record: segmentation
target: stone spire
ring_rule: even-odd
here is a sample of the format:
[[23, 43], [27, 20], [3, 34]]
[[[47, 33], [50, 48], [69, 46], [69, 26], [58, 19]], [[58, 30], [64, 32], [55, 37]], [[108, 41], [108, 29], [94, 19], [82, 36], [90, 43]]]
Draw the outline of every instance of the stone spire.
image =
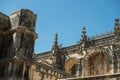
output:
[[117, 19], [119, 18], [115, 19], [115, 26], [119, 26], [119, 19]]
[[117, 17], [115, 20], [114, 30], [118, 30], [119, 28], [119, 19]]
[[82, 36], [82, 41], [86, 41], [87, 39], [86, 30], [85, 26], [83, 26], [82, 33], [81, 38]]
[[117, 19], [119, 18], [115, 19], [114, 31], [115, 37], [116, 35], [116, 40], [119, 41], [120, 41], [120, 30], [119, 19]]
[[60, 69], [62, 68], [62, 61], [60, 48], [58, 44], [58, 33], [55, 34], [54, 42], [52, 48], [52, 58], [51, 58], [53, 62], [52, 66], [57, 68]]
[[58, 33], [55, 34], [54, 42], [52, 48], [52, 50], [56, 51], [57, 49], [58, 51]]
[[83, 26], [82, 33], [81, 37], [83, 38], [81, 39], [83, 48], [86, 48], [87, 46], [87, 39], [86, 30], [85, 26]]

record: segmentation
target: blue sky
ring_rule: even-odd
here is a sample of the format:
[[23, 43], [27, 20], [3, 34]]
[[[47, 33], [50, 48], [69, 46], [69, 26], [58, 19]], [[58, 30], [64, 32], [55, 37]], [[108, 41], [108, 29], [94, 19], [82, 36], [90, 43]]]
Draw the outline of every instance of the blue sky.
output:
[[22, 8], [29, 9], [33, 11], [33, 12], [37, 14], [36, 31], [38, 33], [39, 37], [36, 41], [35, 44], [35, 53], [38, 53], [46, 51], [51, 50], [52, 45], [54, 40], [54, 37], [55, 33], [58, 33], [59, 37], [59, 44], [61, 44], [62, 42], [63, 47], [66, 46], [68, 46], [76, 43], [81, 37], [81, 31], [83, 26], [86, 26], [87, 31], [87, 35], [90, 36], [98, 34], [107, 32], [108, 31], [113, 30], [114, 26], [114, 19], [116, 18], [120, 18], [120, 0], [0, 0], [0, 11], [8, 15], [14, 11]]

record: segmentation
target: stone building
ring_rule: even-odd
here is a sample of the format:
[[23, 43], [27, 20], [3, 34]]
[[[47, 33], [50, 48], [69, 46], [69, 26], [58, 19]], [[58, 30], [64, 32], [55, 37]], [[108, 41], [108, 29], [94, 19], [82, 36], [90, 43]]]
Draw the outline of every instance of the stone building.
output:
[[0, 12], [0, 80], [59, 80], [57, 79], [71, 80], [119, 80], [120, 74], [120, 36], [120, 30], [119, 19], [115, 19], [115, 21], [114, 30], [106, 33], [102, 33], [98, 35], [90, 37], [86, 35], [86, 30], [84, 26], [83, 28], [81, 38], [78, 42], [73, 45], [67, 46], [68, 47], [63, 47], [60, 45], [58, 45], [58, 34], [55, 34], [55, 37], [53, 45], [50, 51], [45, 52], [37, 54], [34, 53], [34, 44], [35, 40], [38, 36], [36, 32], [35, 31], [35, 27], [37, 15], [35, 14], [31, 11], [27, 9], [21, 9], [19, 10], [14, 12], [9, 16], [6, 15]]

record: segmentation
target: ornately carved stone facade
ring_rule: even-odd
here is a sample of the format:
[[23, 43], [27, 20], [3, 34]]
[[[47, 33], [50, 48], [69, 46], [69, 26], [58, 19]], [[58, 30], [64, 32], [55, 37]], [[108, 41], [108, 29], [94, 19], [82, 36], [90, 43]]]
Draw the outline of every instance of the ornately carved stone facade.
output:
[[[114, 30], [110, 31], [106, 33], [102, 33], [98, 35], [90, 37], [89, 38], [86, 34], [86, 30], [84, 26], [82, 32], [82, 33], [80, 41], [79, 40], [76, 44], [69, 46], [65, 47], [61, 47], [63, 46], [57, 44], [58, 34], [55, 35], [55, 40], [52, 48], [51, 51], [49, 51], [42, 53], [36, 55], [36, 59], [38, 63], [39, 62], [47, 65], [53, 67], [57, 67], [57, 68], [66, 72], [70, 74], [72, 74], [76, 76], [77, 77], [82, 77], [83, 80], [86, 80], [85, 76], [86, 77], [90, 76], [94, 76], [95, 78], [96, 74], [98, 76], [105, 75], [107, 78], [105, 78], [104, 79], [109, 80], [113, 80], [111, 79], [117, 80], [115, 79], [119, 80], [120, 74], [119, 75], [119, 77], [115, 78], [117, 72], [118, 73], [120, 73], [120, 30], [119, 19], [115, 19], [115, 21]], [[75, 78], [73, 78], [73, 80], [78, 80]], [[109, 77], [107, 77], [108, 75], [112, 75]], [[102, 77], [98, 79], [103, 79]], [[80, 80], [81, 80], [81, 78], [77, 79]], [[90, 80], [90, 78], [87, 79], [87, 80]], [[96, 78], [92, 79], [93, 80]], [[114, 73], [115, 75], [113, 75]], [[67, 80], [69, 80], [68, 78]], [[72, 80], [71, 78], [70, 80]]]
[[[94, 77], [94, 80], [96, 80], [95, 76], [99, 76], [99, 80], [103, 80], [103, 77], [100, 75], [104, 75], [106, 76], [106, 74], [111, 75], [116, 75], [116, 73], [120, 73], [120, 30], [119, 19], [115, 19], [115, 21], [114, 30], [106, 33], [102, 33], [99, 35], [89, 37], [86, 35], [86, 31], [85, 27], [83, 27], [81, 39], [75, 44], [70, 46], [64, 47], [60, 45], [58, 45], [58, 34], [55, 35], [55, 39], [51, 50], [43, 53], [38, 54], [34, 54], [34, 42], [37, 37], [38, 37], [36, 33], [35, 32], [36, 14], [27, 9], [23, 9], [16, 11], [9, 16], [6, 15], [2, 13], [0, 13], [0, 80], [53, 80], [69, 78], [76, 77], [71, 80], [77, 80], [77, 78], [85, 80], [84, 78], [89, 76], [90, 77]], [[119, 76], [112, 78], [110, 77], [105, 77], [104, 80], [119, 80]], [[87, 80], [90, 80], [92, 78], [87, 78]]]

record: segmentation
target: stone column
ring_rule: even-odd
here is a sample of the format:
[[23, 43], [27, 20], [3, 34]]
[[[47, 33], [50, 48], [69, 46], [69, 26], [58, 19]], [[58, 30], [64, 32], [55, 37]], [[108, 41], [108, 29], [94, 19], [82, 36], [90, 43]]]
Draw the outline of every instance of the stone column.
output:
[[77, 62], [77, 67], [75, 68], [77, 68], [76, 72], [76, 76], [79, 77], [83, 76], [82, 75], [82, 73], [83, 69], [82, 71], [83, 63], [83, 59], [81, 58], [82, 59], [78, 59]]

